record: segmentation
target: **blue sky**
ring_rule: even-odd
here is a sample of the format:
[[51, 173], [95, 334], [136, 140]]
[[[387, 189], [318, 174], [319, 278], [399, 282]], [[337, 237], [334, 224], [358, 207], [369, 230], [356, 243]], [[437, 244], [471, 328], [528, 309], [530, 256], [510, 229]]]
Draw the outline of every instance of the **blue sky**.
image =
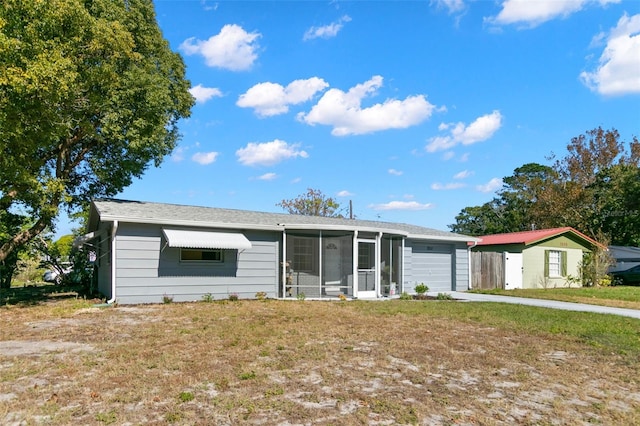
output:
[[307, 188], [319, 189], [347, 207], [351, 199], [356, 218], [410, 223], [445, 230], [463, 207], [487, 203], [514, 169], [530, 161], [549, 165], [548, 155], [563, 155], [570, 139], [598, 126], [618, 129], [624, 141], [640, 135], [640, 1], [479, 1], [457, 0], [391, 2], [383, 1], [290, 1], [230, 2], [156, 0], [157, 21], [172, 48], [182, 54], [197, 102], [190, 118], [179, 123], [182, 138], [175, 152], [117, 196], [126, 199], [277, 212], [283, 212], [275, 203], [304, 193]]

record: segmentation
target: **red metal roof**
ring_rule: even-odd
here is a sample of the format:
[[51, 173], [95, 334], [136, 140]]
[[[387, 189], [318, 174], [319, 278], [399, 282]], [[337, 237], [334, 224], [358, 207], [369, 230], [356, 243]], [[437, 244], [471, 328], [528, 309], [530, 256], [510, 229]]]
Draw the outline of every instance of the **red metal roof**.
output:
[[594, 240], [571, 227], [564, 227], [560, 228], [554, 228], [529, 231], [481, 236], [477, 245], [490, 245], [513, 244], [521, 244], [528, 245], [567, 233], [571, 233], [587, 241], [592, 244], [604, 247]]

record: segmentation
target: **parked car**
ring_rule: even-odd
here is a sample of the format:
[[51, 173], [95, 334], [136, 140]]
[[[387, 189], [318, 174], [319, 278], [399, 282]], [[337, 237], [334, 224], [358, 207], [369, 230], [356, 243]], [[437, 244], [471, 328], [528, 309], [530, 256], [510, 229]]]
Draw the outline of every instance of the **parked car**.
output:
[[63, 263], [60, 265], [62, 268], [62, 274], [56, 269], [52, 269], [46, 270], [43, 276], [43, 281], [51, 283], [60, 284], [64, 276], [72, 272], [73, 270], [71, 263]]
[[626, 285], [631, 284], [640, 284], [640, 264], [629, 269], [620, 271], [613, 272], [611, 273], [614, 283], [618, 283]]

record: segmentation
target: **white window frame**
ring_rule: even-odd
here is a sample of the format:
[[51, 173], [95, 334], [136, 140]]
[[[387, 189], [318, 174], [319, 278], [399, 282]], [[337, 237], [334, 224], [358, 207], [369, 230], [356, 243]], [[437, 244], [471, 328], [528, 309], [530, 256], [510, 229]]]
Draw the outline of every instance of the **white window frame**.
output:
[[548, 257], [548, 274], [550, 278], [558, 278], [562, 277], [562, 256], [561, 251], [557, 250], [549, 250]]

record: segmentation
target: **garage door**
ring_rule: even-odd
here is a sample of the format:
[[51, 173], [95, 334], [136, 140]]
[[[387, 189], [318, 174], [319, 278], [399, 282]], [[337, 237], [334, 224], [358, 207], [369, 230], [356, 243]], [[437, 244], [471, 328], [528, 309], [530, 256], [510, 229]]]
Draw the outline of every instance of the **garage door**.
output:
[[422, 283], [426, 284], [431, 292], [438, 292], [451, 291], [453, 282], [452, 277], [452, 247], [448, 245], [442, 245], [414, 242], [412, 247], [411, 262], [412, 275], [411, 278], [417, 284]]

